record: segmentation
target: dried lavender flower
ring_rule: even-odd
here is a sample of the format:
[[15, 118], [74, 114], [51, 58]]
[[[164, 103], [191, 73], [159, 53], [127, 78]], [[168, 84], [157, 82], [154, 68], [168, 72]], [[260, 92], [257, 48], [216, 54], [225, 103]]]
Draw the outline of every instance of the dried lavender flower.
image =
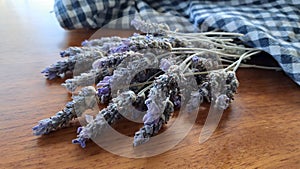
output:
[[110, 80], [110, 85], [113, 94], [117, 93], [117, 91], [121, 92], [127, 90], [126, 88], [120, 88], [120, 86], [129, 85], [130, 85], [135, 75], [136, 74], [148, 68], [158, 67], [159, 62], [154, 54], [150, 52], [148, 53], [143, 54], [138, 52], [135, 52], [131, 53], [130, 57], [126, 57], [124, 60], [117, 68], [113, 73], [113, 74]]
[[230, 98], [226, 95], [224, 94], [222, 94], [218, 96], [216, 100], [216, 106], [222, 110], [228, 109], [226, 108], [229, 106]]
[[169, 101], [166, 105], [165, 109], [161, 116], [157, 119], [150, 123], [145, 124], [140, 130], [135, 133], [134, 139], [133, 146], [137, 146], [145, 143], [149, 141], [151, 137], [158, 133], [164, 124], [166, 124], [174, 110], [173, 103], [172, 105]]
[[218, 98], [220, 95], [224, 94], [229, 98], [229, 102], [234, 99], [233, 98], [233, 97], [237, 90], [239, 83], [236, 77], [235, 72], [231, 71], [214, 71], [208, 75], [210, 86], [211, 93], [212, 97]]
[[87, 48], [89, 47], [82, 48], [76, 47], [72, 47], [74, 48], [70, 48], [65, 51], [61, 53], [64, 57], [68, 56], [67, 60], [59, 61], [56, 63], [51, 65], [43, 70], [41, 73], [44, 73], [46, 78], [50, 80], [51, 80], [55, 78], [60, 77], [67, 73], [67, 72], [71, 72], [72, 73], [74, 69], [76, 63], [76, 73], [81, 73], [86, 71], [91, 68], [93, 61], [101, 57], [103, 57], [104, 54], [101, 48], [95, 47]]
[[112, 100], [113, 102], [108, 105], [108, 107], [100, 111], [97, 116], [93, 120], [89, 120], [89, 122], [86, 126], [82, 127], [78, 130], [79, 132], [76, 139], [75, 139], [71, 142], [75, 144], [80, 144], [83, 149], [84, 149], [86, 140], [98, 137], [108, 124], [110, 125], [122, 117], [120, 113], [119, 112], [123, 110], [126, 110], [127, 105], [133, 103], [136, 99], [136, 95], [131, 91], [127, 91], [122, 93], [117, 97]]
[[234, 95], [236, 92], [239, 85], [239, 84], [238, 80], [234, 71], [227, 71], [226, 84], [225, 83], [226, 87], [226, 92], [225, 92], [227, 97], [230, 99], [230, 103], [234, 98]]
[[107, 44], [109, 44], [114, 45], [110, 47], [112, 47], [117, 45], [125, 38], [122, 38], [117, 36], [113, 36], [111, 37], [103, 37], [99, 39], [97, 39], [87, 40], [83, 41], [81, 45], [84, 46], [88, 47], [95, 46], [102, 46], [106, 49]]
[[45, 77], [50, 80], [54, 79], [61, 76], [63, 74], [70, 71], [71, 72], [74, 68], [75, 63], [72, 61], [58, 61], [58, 62], [52, 65], [51, 65], [43, 70], [41, 73], [45, 74]]
[[145, 33], [149, 33], [166, 34], [168, 32], [170, 32], [170, 29], [168, 25], [164, 24], [151, 23], [144, 21], [139, 18], [136, 18], [131, 21], [131, 25], [135, 27], [135, 29], [139, 30]]
[[110, 101], [111, 95], [111, 89], [109, 85], [106, 85], [102, 87], [97, 89], [98, 91], [97, 96], [98, 94], [98, 98], [100, 102], [101, 103], [108, 103]]
[[147, 112], [144, 116], [143, 120], [145, 125], [139, 131], [135, 133], [133, 146], [136, 146], [146, 142], [150, 139], [151, 136], [158, 133], [164, 123], [167, 123], [171, 114], [174, 110], [174, 105], [170, 99], [170, 98], [174, 98], [180, 94], [178, 84], [176, 80], [180, 79], [177, 74], [172, 72], [176, 69], [172, 69], [166, 74], [160, 75], [154, 82], [153, 86], [149, 92], [148, 98], [145, 102], [148, 108]]
[[83, 73], [79, 76], [76, 76], [71, 79], [67, 79], [64, 84], [63, 82], [61, 85], [65, 87], [68, 91], [73, 92], [80, 86], [86, 86], [93, 85], [95, 82], [96, 78], [99, 73], [99, 70], [95, 69], [91, 69], [88, 73]]
[[110, 79], [113, 77], [111, 76], [106, 76], [96, 85], [99, 86], [104, 86], [109, 85], [110, 81]]
[[69, 72], [73, 72], [73, 70], [75, 66], [76, 63], [78, 65], [76, 66], [82, 70], [77, 70], [78, 72], [76, 73], [80, 73], [84, 72], [90, 68], [90, 66], [89, 66], [93, 61], [106, 55], [110, 48], [120, 45], [122, 42], [122, 38], [118, 37], [113, 37], [109, 38], [104, 38], [87, 41], [84, 41], [83, 46], [84, 47], [70, 47], [64, 51], [60, 52], [61, 57], [68, 57], [65, 61], [60, 61], [46, 68], [42, 71], [49, 80], [59, 77], [63, 74], [69, 71]]
[[80, 86], [84, 87], [85, 86], [93, 85], [99, 81], [97, 80], [102, 80], [105, 76], [112, 75], [113, 72], [116, 68], [122, 61], [124, 58], [130, 56], [130, 54], [126, 53], [121, 53], [123, 54], [118, 53], [120, 54], [115, 54], [95, 60], [92, 65], [93, 69], [92, 69], [87, 73], [83, 73], [79, 76], [76, 76], [71, 79], [67, 79], [62, 85], [63, 86], [69, 91], [72, 92], [74, 91]]
[[86, 109], [90, 109], [94, 107], [96, 105], [96, 101], [95, 96], [96, 92], [94, 88], [90, 86], [90, 87], [83, 88], [79, 93], [78, 96], [74, 96], [72, 101], [67, 103], [64, 109], [58, 112], [53, 116], [49, 118], [41, 120], [38, 125], [33, 127], [32, 130], [33, 128], [34, 135], [40, 135], [47, 134], [52, 131], [54, 131], [60, 128], [65, 127], [68, 125], [71, 120], [81, 115]]

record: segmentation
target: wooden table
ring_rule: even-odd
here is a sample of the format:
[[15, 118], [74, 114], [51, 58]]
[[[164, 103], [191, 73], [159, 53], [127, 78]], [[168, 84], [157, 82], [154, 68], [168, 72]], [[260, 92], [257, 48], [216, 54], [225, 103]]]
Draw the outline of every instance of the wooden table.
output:
[[238, 74], [240, 85], [235, 100], [224, 114], [220, 124], [213, 136], [206, 142], [202, 144], [198, 143], [199, 134], [205, 120], [208, 110], [201, 111], [193, 128], [184, 140], [171, 150], [153, 157], [140, 159], [133, 159], [121, 157], [112, 154], [102, 149], [90, 141], [85, 149], [71, 143], [72, 139], [76, 137], [76, 127], [67, 128], [42, 137], [33, 136], [31, 128], [42, 118], [47, 118], [63, 107], [66, 102], [70, 100], [70, 96], [60, 84], [63, 80], [49, 81], [45, 80], [40, 73], [43, 68], [59, 59], [58, 53], [69, 46], [80, 45], [81, 41], [86, 39], [94, 32], [85, 30], [67, 31], [60, 28], [55, 18], [54, 13], [50, 13], [52, 2], [28, 1], [22, 1], [14, 2], [3, 0], [0, 3], [0, 35], [1, 39], [0, 46], [0, 75], [1, 79], [0, 100], [0, 110], [1, 114], [0, 123], [0, 168], [108, 168], [300, 168], [300, 88], [282, 72], [248, 69], [239, 69]]

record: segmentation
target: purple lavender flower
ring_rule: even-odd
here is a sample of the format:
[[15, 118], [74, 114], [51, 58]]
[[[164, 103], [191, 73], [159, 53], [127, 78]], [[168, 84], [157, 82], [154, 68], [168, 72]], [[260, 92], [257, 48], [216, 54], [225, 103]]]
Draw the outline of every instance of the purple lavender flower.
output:
[[174, 111], [173, 106], [172, 104], [168, 103], [167, 104], [163, 113], [159, 118], [155, 119], [152, 123], [148, 123], [143, 126], [139, 131], [135, 133], [134, 139], [133, 146], [137, 146], [145, 143], [149, 141], [151, 137], [158, 133], [159, 131], [162, 127], [164, 123], [167, 123], [170, 117], [172, 112]]
[[99, 86], [104, 86], [109, 85], [110, 79], [113, 77], [111, 76], [106, 76], [102, 79], [104, 80], [102, 80], [96, 85]]
[[117, 120], [121, 118], [121, 116], [118, 111], [117, 109], [117, 105], [114, 103], [112, 103], [106, 108], [100, 111], [96, 118], [91, 120], [86, 120], [90, 122], [86, 125], [88, 126], [78, 128], [78, 130], [76, 130], [80, 133], [77, 136], [77, 138], [72, 140], [72, 143], [75, 144], [80, 144], [82, 148], [85, 148], [86, 144], [85, 142], [89, 139], [92, 138], [96, 138], [100, 134], [102, 129], [106, 127], [106, 123], [104, 121], [111, 125], [113, 123]]
[[110, 88], [107, 86], [99, 88], [98, 89], [98, 96], [100, 94], [101, 95], [105, 95], [110, 93]]
[[80, 144], [81, 147], [84, 148], [86, 147], [86, 143], [85, 143], [87, 139], [83, 138], [75, 138], [77, 139], [73, 139], [72, 142], [74, 144]]
[[110, 55], [106, 57], [101, 58], [95, 61], [92, 65], [93, 69], [92, 69], [87, 73], [81, 73], [81, 75], [80, 76], [76, 76], [71, 79], [67, 79], [63, 85], [64, 86], [71, 92], [75, 91], [77, 87], [82, 86], [86, 86], [93, 85], [101, 80], [106, 76], [114, 74], [113, 73], [113, 72], [123, 60], [126, 56], [127, 57], [131, 55], [127, 53], [123, 53], [121, 54], [117, 53], [117, 54]]
[[51, 80], [55, 78], [60, 77], [60, 75], [73, 70], [75, 65], [75, 62], [66, 60], [64, 61], [59, 61], [56, 63], [52, 65], [51, 65], [43, 70], [41, 73], [45, 74], [45, 77], [47, 77], [47, 79]]
[[41, 73], [45, 74], [45, 77], [50, 80], [51, 80], [57, 77], [57, 71], [54, 69], [56, 68], [48, 67], [44, 69]]
[[101, 103], [108, 103], [111, 97], [111, 89], [109, 85], [105, 85], [107, 86], [104, 86], [100, 88], [96, 89], [98, 90], [98, 93], [97, 94], [99, 99]]
[[54, 131], [61, 127], [65, 127], [70, 120], [74, 118], [74, 112], [72, 107], [66, 107], [65, 109], [56, 113], [56, 115], [46, 119], [41, 120], [37, 126], [35, 126], [32, 128], [34, 135], [40, 135], [47, 134], [52, 131]]
[[34, 135], [39, 135], [48, 134], [49, 132], [57, 130], [58, 128], [65, 127], [68, 123], [71, 120], [75, 117], [74, 106], [74, 102], [68, 102], [63, 110], [56, 113], [56, 115], [52, 116], [52, 117], [41, 120], [37, 126], [35, 126], [32, 128]]
[[114, 48], [110, 49], [110, 53], [120, 53], [125, 52], [129, 50], [129, 46], [125, 44], [121, 44], [121, 45]]
[[95, 96], [96, 92], [94, 88], [90, 86], [91, 87], [86, 87], [81, 90], [77, 96], [73, 96], [73, 101], [68, 102], [65, 106], [64, 109], [58, 112], [53, 116], [52, 117], [41, 120], [38, 125], [32, 128], [35, 135], [40, 135], [47, 134], [52, 131], [54, 131], [60, 128], [66, 127], [69, 123], [72, 120], [78, 116], [80, 116], [86, 109], [90, 109], [94, 107], [96, 103], [96, 101]]
[[47, 134], [51, 131], [50, 130], [52, 123], [52, 121], [49, 117], [48, 119], [44, 119], [40, 121], [39, 120], [39, 124], [33, 127], [32, 130], [34, 131], [34, 135], [38, 136], [40, 135]]
[[78, 134], [82, 131], [83, 127], [78, 127], [77, 130], [77, 134]]
[[151, 101], [150, 102], [146, 100], [145, 102], [148, 108], [147, 112], [143, 118], [144, 124], [150, 124], [154, 121], [158, 119], [159, 119], [160, 116], [163, 110], [161, 110], [161, 109], [155, 102]]
[[65, 51], [61, 51], [60, 54], [61, 57], [66, 57], [70, 55]]
[[121, 53], [131, 50], [130, 45], [131, 47], [131, 43], [130, 39], [122, 39], [122, 44], [119, 45], [115, 47], [110, 48], [109, 53]]
[[199, 61], [199, 57], [198, 56], [194, 56], [193, 58], [192, 56], [192, 60], [194, 63], [198, 63]]
[[142, 144], [146, 142], [154, 135], [158, 133], [164, 123], [167, 123], [171, 115], [174, 110], [174, 105], [169, 98], [175, 98], [175, 96], [179, 94], [178, 85], [175, 80], [176, 74], [169, 73], [171, 74], [165, 74], [161, 75], [155, 80], [154, 84], [149, 93], [148, 98], [145, 102], [148, 108], [147, 112], [143, 118], [144, 126], [136, 133], [134, 137], [134, 141], [133, 145], [136, 146]]
[[84, 40], [81, 44], [83, 46], [88, 46], [89, 42], [88, 40]]
[[90, 135], [87, 129], [88, 128], [82, 127], [78, 127], [77, 132], [78, 135], [77, 138], [72, 140], [72, 143], [75, 144], [80, 144], [81, 147], [84, 148], [86, 147], [86, 142], [90, 137]]

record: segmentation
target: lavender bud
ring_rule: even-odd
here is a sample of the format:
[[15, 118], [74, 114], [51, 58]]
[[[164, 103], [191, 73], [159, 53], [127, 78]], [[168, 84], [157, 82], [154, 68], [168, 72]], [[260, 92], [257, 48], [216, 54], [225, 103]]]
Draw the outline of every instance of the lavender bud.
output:
[[193, 58], [192, 56], [192, 60], [194, 63], [198, 63], [199, 61], [199, 57], [198, 56], [194, 56]]

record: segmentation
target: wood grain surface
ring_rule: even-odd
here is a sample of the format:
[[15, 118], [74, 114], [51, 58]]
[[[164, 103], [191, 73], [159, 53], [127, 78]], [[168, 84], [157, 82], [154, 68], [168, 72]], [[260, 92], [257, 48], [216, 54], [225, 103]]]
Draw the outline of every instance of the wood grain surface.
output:
[[[64, 80], [46, 81], [39, 72], [45, 67], [59, 59], [59, 52], [69, 46], [80, 45], [81, 41], [89, 38], [95, 32], [86, 30], [68, 31], [62, 29], [58, 24], [53, 13], [51, 13], [53, 1], [23, 0], [14, 2], [3, 0], [0, 3], [0, 76], [1, 80], [0, 99], [0, 165], [0, 169], [13, 168], [296, 168], [300, 168], [300, 88], [282, 72], [248, 69], [240, 69], [237, 74], [240, 81], [240, 86], [234, 101], [229, 109], [225, 111], [220, 124], [213, 136], [206, 142], [202, 144], [198, 143], [199, 134], [207, 115], [208, 109], [204, 107], [199, 113], [196, 123], [185, 139], [172, 149], [162, 154], [149, 158], [133, 159], [117, 156], [102, 149], [91, 141], [85, 149], [71, 143], [72, 139], [76, 138], [76, 127], [66, 128], [42, 137], [33, 136], [31, 128], [41, 119], [49, 117], [61, 109], [71, 97], [64, 88], [59, 85]], [[121, 32], [114, 32], [117, 36]]]

